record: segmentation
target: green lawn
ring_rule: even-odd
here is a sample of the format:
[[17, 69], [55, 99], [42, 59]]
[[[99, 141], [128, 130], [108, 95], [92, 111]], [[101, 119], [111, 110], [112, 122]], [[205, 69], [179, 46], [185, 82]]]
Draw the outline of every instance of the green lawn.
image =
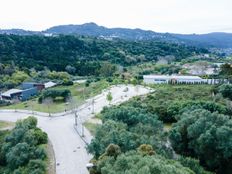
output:
[[89, 131], [90, 131], [91, 135], [95, 136], [97, 128], [99, 125], [100, 124], [97, 124], [89, 122], [85, 122], [84, 125]]
[[10, 122], [0, 121], [0, 129], [6, 128], [9, 127], [13, 127], [14, 125], [14, 123]]
[[[79, 105], [83, 103], [87, 99], [96, 95], [100, 94], [102, 90], [108, 87], [110, 85], [105, 80], [101, 80], [101, 81], [91, 83], [90, 86], [86, 87], [85, 88], [85, 84], [79, 84], [77, 83], [72, 86], [59, 86], [52, 88], [55, 89], [66, 89], [70, 90], [74, 101], [75, 101], [75, 105]], [[49, 112], [53, 113], [60, 112], [67, 110], [71, 108], [70, 104], [61, 100], [57, 100], [53, 102], [54, 103], [49, 106], [44, 104], [39, 104], [38, 101], [38, 97], [24, 102], [20, 102], [20, 103], [8, 106], [2, 107], [0, 109], [22, 109], [39, 111], [44, 112]]]

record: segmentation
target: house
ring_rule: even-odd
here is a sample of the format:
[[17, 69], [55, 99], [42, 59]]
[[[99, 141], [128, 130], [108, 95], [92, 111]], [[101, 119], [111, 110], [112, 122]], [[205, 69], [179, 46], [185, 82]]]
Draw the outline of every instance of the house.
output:
[[1, 100], [19, 100], [23, 101], [27, 100], [36, 95], [44, 89], [47, 88], [52, 87], [56, 85], [56, 83], [50, 82], [44, 84], [31, 82], [25, 82], [21, 84], [21, 89], [12, 89], [5, 92], [1, 94], [0, 99]]
[[39, 90], [35, 87], [31, 88], [23, 90], [22, 89], [21, 95], [19, 97], [20, 100], [23, 101], [27, 100], [34, 96], [38, 94]]
[[11, 89], [1, 94], [2, 101], [3, 100], [13, 100], [14, 99], [19, 100], [20, 95], [22, 94], [22, 90], [16, 89]]
[[21, 87], [23, 90], [33, 88], [37, 88], [38, 91], [42, 91], [45, 87], [45, 85], [43, 84], [31, 82], [26, 82], [22, 83]]
[[151, 84], [198, 84], [205, 83], [206, 81], [198, 76], [189, 76], [173, 75], [143, 75], [144, 83]]

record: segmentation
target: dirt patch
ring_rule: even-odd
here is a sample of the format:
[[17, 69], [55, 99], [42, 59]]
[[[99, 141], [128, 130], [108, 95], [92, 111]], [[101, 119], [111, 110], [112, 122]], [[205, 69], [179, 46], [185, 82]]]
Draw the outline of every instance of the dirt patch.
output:
[[48, 161], [47, 170], [47, 174], [56, 174], [56, 162], [55, 155], [51, 141], [49, 139], [48, 143], [47, 148]]

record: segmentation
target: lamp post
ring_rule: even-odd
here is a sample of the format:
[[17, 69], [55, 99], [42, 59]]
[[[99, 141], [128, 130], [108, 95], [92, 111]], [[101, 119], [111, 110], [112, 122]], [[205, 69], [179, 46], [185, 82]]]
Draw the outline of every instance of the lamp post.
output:
[[77, 126], [77, 117], [78, 119], [77, 111], [75, 111], [75, 126]]

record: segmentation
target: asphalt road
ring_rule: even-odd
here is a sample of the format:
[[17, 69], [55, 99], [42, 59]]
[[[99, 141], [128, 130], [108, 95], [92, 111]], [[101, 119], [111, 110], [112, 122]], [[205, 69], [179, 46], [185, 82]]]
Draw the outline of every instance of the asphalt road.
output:
[[[40, 116], [35, 114], [34, 115], [38, 120], [38, 126], [45, 131], [48, 135], [52, 143], [55, 154], [56, 162], [56, 174], [88, 174], [86, 166], [92, 156], [86, 152], [86, 145], [80, 136], [79, 136], [74, 128], [74, 114], [68, 112], [65, 116], [59, 117], [47, 117], [40, 113]], [[141, 86], [137, 87], [130, 85], [127, 86], [123, 85], [118, 86], [113, 86], [112, 88], [93, 98], [88, 100], [83, 106], [81, 106], [78, 112], [78, 127], [81, 131], [81, 124], [89, 119], [94, 116], [93, 111], [94, 106], [94, 113], [99, 113], [104, 107], [109, 105], [109, 101], [107, 101], [106, 97], [109, 91], [112, 93], [113, 99], [110, 104], [118, 104], [130, 99], [132, 97], [139, 95], [143, 95], [152, 91], [147, 88]], [[31, 115], [31, 111], [23, 111], [23, 113], [20, 111], [16, 112], [13, 110], [0, 110], [0, 120], [7, 121], [15, 122], [19, 119], [25, 118]], [[92, 138], [88, 130], [84, 129], [85, 138], [89, 143]], [[128, 91], [124, 90], [128, 87]], [[92, 104], [94, 100], [94, 105]]]

